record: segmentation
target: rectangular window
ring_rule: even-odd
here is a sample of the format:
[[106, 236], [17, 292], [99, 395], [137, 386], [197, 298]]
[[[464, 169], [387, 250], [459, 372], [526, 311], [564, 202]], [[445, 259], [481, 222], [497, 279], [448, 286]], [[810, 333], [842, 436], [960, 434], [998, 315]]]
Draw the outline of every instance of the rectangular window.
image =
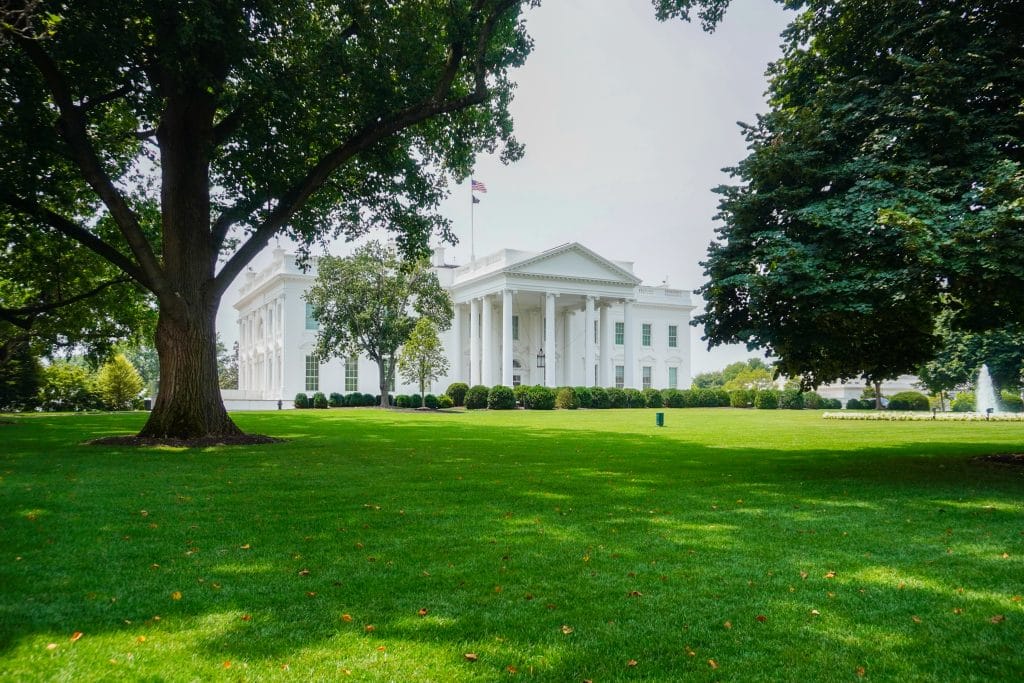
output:
[[673, 389], [677, 389], [677, 374], [678, 368], [674, 367], [668, 367], [668, 388]]
[[647, 389], [651, 388], [652, 384], [652, 366], [642, 366], [642, 388]]
[[624, 345], [624, 322], [615, 322], [615, 345]]
[[513, 386], [520, 386], [522, 382], [521, 377], [521, 375], [515, 374], [513, 376]]
[[513, 314], [512, 319], [512, 338], [515, 342], [519, 340], [519, 316]]
[[313, 305], [307, 302], [305, 305], [305, 329], [310, 330], [314, 330], [318, 329], [318, 323], [313, 314]]
[[358, 357], [352, 357], [345, 360], [345, 392], [353, 392], [358, 391]]
[[624, 366], [620, 365], [615, 365], [615, 388], [624, 388]]
[[676, 348], [678, 345], [678, 326], [674, 325], [668, 325], [668, 346], [671, 348]]
[[305, 358], [305, 391], [319, 391], [319, 363], [316, 356], [308, 355]]
[[641, 342], [643, 347], [651, 347], [651, 335], [652, 325], [649, 323], [643, 323], [642, 326]]

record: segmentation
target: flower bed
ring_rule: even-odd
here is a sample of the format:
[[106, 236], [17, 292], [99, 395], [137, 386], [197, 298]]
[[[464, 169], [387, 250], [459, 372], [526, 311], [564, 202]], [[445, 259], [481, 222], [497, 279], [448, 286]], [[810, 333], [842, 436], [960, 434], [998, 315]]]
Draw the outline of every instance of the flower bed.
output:
[[988, 415], [981, 413], [956, 413], [950, 412], [933, 414], [926, 412], [888, 412], [884, 411], [872, 412], [858, 412], [849, 411], [845, 412], [823, 412], [823, 419], [879, 421], [924, 421], [928, 420], [961, 421], [983, 421], [1020, 422], [1024, 421], [1024, 413], [1003, 413]]

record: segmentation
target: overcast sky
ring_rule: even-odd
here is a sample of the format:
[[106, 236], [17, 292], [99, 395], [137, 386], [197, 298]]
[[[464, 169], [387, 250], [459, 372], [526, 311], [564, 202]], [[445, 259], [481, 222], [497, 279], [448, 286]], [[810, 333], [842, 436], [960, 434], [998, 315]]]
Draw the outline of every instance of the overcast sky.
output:
[[[512, 108], [517, 138], [527, 146], [524, 160], [506, 167], [490, 156], [479, 159], [474, 177], [489, 188], [475, 208], [475, 252], [478, 257], [506, 247], [536, 252], [575, 240], [609, 258], [635, 261], [635, 271], [648, 285], [667, 281], [671, 287], [693, 289], [704, 283], [700, 262], [713, 235], [717, 196], [710, 190], [729, 179], [721, 170], [745, 157], [745, 145], [735, 122], [754, 120], [756, 113], [765, 111], [765, 68], [779, 56], [779, 34], [791, 15], [770, 0], [734, 0], [721, 27], [707, 35], [696, 24], [656, 21], [650, 0], [549, 0], [527, 14], [527, 25], [536, 45], [525, 66], [512, 75], [518, 86]], [[447, 249], [448, 261], [463, 264], [470, 260], [470, 197], [467, 181], [442, 205], [442, 213], [452, 220], [461, 243]], [[699, 329], [693, 328], [693, 373], [721, 368], [729, 362], [754, 355], [739, 347], [707, 351]], [[234, 287], [225, 298], [219, 318], [222, 339], [230, 346], [237, 336]], [[349, 245], [339, 245], [332, 253], [347, 254]], [[267, 260], [259, 257], [252, 265], [257, 268]]]

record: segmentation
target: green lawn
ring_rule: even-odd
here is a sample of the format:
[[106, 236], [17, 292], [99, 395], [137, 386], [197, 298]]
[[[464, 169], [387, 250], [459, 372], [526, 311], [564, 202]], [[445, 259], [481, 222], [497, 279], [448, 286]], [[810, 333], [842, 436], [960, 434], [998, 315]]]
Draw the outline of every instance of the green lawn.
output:
[[351, 409], [234, 415], [243, 429], [287, 438], [287, 443], [255, 447], [132, 450], [78, 445], [85, 439], [133, 431], [144, 415], [13, 415], [0, 428], [0, 677], [7, 680], [433, 680], [861, 680], [1004, 680], [1024, 678], [1024, 469], [972, 461], [979, 454], [1024, 451], [1024, 424], [835, 422], [809, 411], [666, 410], [666, 427], [657, 430], [650, 410], [419, 414]]

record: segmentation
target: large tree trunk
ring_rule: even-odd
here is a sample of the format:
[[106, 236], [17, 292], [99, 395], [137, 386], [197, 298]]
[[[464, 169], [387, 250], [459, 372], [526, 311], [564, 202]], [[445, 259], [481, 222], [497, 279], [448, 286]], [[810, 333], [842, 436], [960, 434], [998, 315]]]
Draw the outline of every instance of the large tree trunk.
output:
[[393, 376], [394, 356], [392, 355], [389, 360], [388, 356], [382, 355], [378, 364], [379, 372], [379, 380], [380, 400], [379, 407], [384, 408], [390, 408], [389, 393], [390, 380]]
[[243, 434], [227, 414], [220, 393], [217, 372], [215, 319], [216, 306], [206, 311], [196, 311], [181, 322], [162, 312], [158, 323], [156, 341], [160, 364], [160, 388], [152, 413], [139, 436], [146, 438], [189, 438], [238, 436]]

